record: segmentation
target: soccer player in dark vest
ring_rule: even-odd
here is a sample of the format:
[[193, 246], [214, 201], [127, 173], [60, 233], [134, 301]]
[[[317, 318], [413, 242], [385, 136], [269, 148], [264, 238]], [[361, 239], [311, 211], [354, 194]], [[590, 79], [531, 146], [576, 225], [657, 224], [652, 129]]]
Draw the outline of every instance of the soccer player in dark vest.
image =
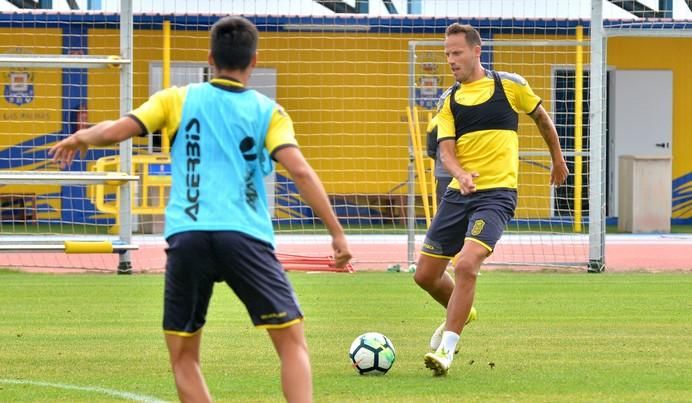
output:
[[[479, 33], [472, 26], [453, 23], [446, 30], [444, 48], [448, 63], [457, 83], [445, 98], [437, 116], [437, 139], [442, 162], [446, 170], [453, 178], [444, 195], [424, 241], [414, 277], [415, 281], [446, 309], [446, 320], [433, 334], [430, 343], [434, 351], [424, 355], [425, 365], [436, 375], [447, 375], [463, 329], [472, 311], [477, 277], [482, 263], [493, 251], [508, 221], [513, 217], [517, 202], [518, 146], [518, 113], [526, 113], [533, 119], [550, 152], [552, 163], [550, 181], [552, 185], [559, 186], [565, 182], [568, 172], [553, 122], [524, 78], [519, 75], [485, 69], [480, 63], [481, 41]], [[446, 271], [447, 263], [461, 251], [454, 263], [454, 280]]]
[[262, 177], [273, 170], [273, 160], [278, 161], [290, 174], [305, 201], [312, 207], [330, 233], [337, 267], [344, 267], [351, 257], [344, 232], [335, 215], [321, 182], [298, 148], [292, 121], [279, 104], [246, 86], [257, 61], [258, 31], [252, 23], [239, 16], [220, 18], [211, 29], [209, 63], [214, 67], [215, 77], [209, 82], [165, 89], [155, 94], [140, 107], [116, 121], [106, 121], [73, 134], [50, 149], [53, 159], [64, 167], [69, 165], [78, 151], [85, 152], [88, 146], [104, 146], [120, 142], [138, 135], [155, 133], [165, 126], [171, 134], [172, 186], [167, 208], [164, 235], [168, 244], [166, 270], [163, 327], [179, 397], [182, 402], [209, 402], [211, 397], [200, 369], [200, 344], [208, 306], [215, 281], [225, 281], [244, 304], [254, 325], [267, 330], [281, 361], [281, 379], [284, 396], [288, 402], [312, 402], [312, 377], [303, 324], [303, 314], [292, 288], [274, 252], [274, 234]]

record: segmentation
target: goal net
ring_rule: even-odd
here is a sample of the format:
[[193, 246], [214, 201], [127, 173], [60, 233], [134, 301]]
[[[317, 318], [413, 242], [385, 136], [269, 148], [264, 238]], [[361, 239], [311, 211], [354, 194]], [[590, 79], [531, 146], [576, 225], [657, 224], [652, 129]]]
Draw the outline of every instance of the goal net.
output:
[[[125, 209], [111, 215], [97, 208], [93, 195], [94, 188], [108, 183], [120, 192], [121, 199], [128, 198], [129, 184], [136, 177], [118, 172], [99, 173], [93, 164], [102, 157], [117, 156], [124, 147], [96, 148], [77, 158], [67, 171], [62, 171], [49, 160], [48, 151], [53, 144], [72, 133], [101, 120], [116, 118], [131, 100], [127, 92], [121, 92], [121, 70], [127, 70], [129, 56], [122, 51], [119, 42], [122, 30], [119, 18], [106, 18], [101, 14], [73, 13], [69, 12], [8, 10], [2, 12], [0, 27], [0, 67], [3, 85], [3, 97], [0, 103], [3, 123], [0, 128], [0, 226], [2, 255], [0, 266], [117, 269], [128, 270], [130, 243], [128, 221], [121, 218], [128, 213]], [[110, 251], [116, 243], [120, 255], [67, 256], [63, 250], [80, 252], [104, 251], [106, 242]], [[82, 243], [80, 247], [74, 248], [75, 243]], [[115, 46], [105, 46], [112, 41]]]
[[[566, 186], [556, 189], [549, 186], [550, 160], [545, 144], [530, 118], [520, 117], [519, 208], [489, 263], [508, 265], [586, 266], [590, 260], [604, 261], [605, 208], [605, 129], [593, 135], [591, 115], [601, 117], [596, 123], [605, 127], [605, 97], [593, 100], [593, 93], [605, 93], [605, 82], [591, 80], [590, 3], [578, 0], [505, 2], [469, 1], [324, 2], [303, 0], [274, 1], [134, 2], [105, 0], [93, 11], [4, 12], [0, 29], [0, 60], [6, 87], [0, 109], [4, 117], [0, 165], [1, 171], [57, 170], [46, 161], [46, 148], [79, 128], [126, 113], [160, 88], [208, 80], [214, 73], [207, 67], [208, 31], [212, 24], [231, 11], [253, 20], [260, 32], [259, 62], [249, 86], [277, 100], [292, 117], [301, 149], [321, 178], [350, 239], [357, 269], [376, 269], [415, 262], [426, 228], [424, 205], [432, 208], [431, 194], [417, 186], [421, 176], [430, 176], [429, 160], [420, 176], [416, 171], [406, 107], [415, 106], [421, 134], [441, 92], [453, 83], [441, 44], [445, 28], [453, 22], [469, 23], [478, 28], [484, 41], [482, 63], [488, 69], [517, 73], [526, 78], [555, 122], [571, 173]], [[163, 212], [170, 183], [170, 164], [160, 134], [133, 140], [131, 152], [116, 148], [95, 149], [71, 166], [71, 171], [122, 172], [131, 162], [138, 181], [128, 186], [132, 201], [123, 204], [119, 184], [1, 184], [2, 209], [1, 234], [23, 239], [80, 238], [86, 235], [118, 235], [122, 223], [130, 222], [134, 240], [141, 248], [130, 255], [135, 270], [163, 269]], [[329, 255], [330, 243], [323, 227], [284, 170], [279, 166], [266, 182], [279, 251], [291, 262]], [[49, 55], [85, 59], [106, 58], [114, 63], [93, 62], [80, 65], [16, 62], [15, 55], [38, 57]], [[73, 256], [58, 266], [113, 269], [113, 255]], [[19, 264], [0, 259], [0, 265], [40, 266], [51, 263], [33, 253]], [[133, 12], [131, 29], [120, 28], [123, 3]], [[131, 42], [133, 64], [123, 62]], [[601, 5], [607, 19], [614, 6], [609, 3]]]

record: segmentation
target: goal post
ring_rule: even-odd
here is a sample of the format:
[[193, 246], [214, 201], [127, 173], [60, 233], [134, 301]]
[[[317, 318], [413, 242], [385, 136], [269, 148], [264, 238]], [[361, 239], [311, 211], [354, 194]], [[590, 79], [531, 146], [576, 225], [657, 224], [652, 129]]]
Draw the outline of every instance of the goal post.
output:
[[[670, 223], [689, 224], [692, 219], [689, 194], [692, 166], [686, 150], [690, 149], [689, 127], [692, 121], [688, 112], [692, 104], [689, 54], [692, 54], [692, 4], [688, 2], [661, 2], [645, 5], [620, 18], [613, 18], [605, 13], [617, 2], [592, 0], [590, 6], [591, 42], [590, 136], [591, 140], [590, 161], [590, 201], [594, 225], [589, 227], [589, 272], [599, 272], [605, 270], [605, 222], [614, 226], [618, 220], [627, 220], [619, 206], [628, 203], [628, 197], [620, 193], [622, 174], [619, 167], [620, 159], [630, 156], [646, 156], [668, 161], [670, 165], [670, 172], [660, 171], [661, 188], [656, 192], [666, 192], [656, 196], [669, 203], [672, 199]], [[606, 194], [605, 198], [594, 199], [596, 194]], [[639, 178], [629, 178], [636, 182]]]
[[591, 140], [589, 187], [589, 200], [591, 208], [589, 219], [589, 257], [588, 272], [598, 273], [605, 270], [605, 232], [606, 202], [604, 196], [606, 192], [606, 182], [605, 161], [606, 155], [605, 134], [607, 114], [606, 103], [606, 57], [603, 33], [603, 7], [602, 0], [592, 0], [591, 9], [591, 34], [590, 38], [591, 50], [591, 61], [590, 65], [591, 77], [591, 85], [589, 90], [590, 108], [589, 116], [591, 123], [589, 127], [589, 136]]
[[[590, 225], [594, 220], [589, 216], [588, 203], [584, 203], [582, 190], [589, 182], [586, 178], [583, 160], [590, 155], [589, 141], [582, 142], [583, 134], [589, 131], [582, 126], [583, 110], [581, 96], [586, 93], [588, 81], [577, 82], [576, 77], [584, 76], [584, 47], [588, 53], [589, 43], [582, 39], [583, 22], [574, 21], [561, 27], [558, 35], [547, 36], [539, 29], [516, 39], [490, 30], [482, 40], [483, 67], [522, 75], [543, 100], [543, 105], [555, 120], [564, 154], [570, 166], [571, 174], [565, 189], [554, 189], [549, 185], [551, 161], [547, 147], [530, 119], [521, 118], [519, 133], [519, 206], [503, 237], [496, 254], [489, 259], [489, 264], [504, 266], [566, 266], [587, 268], [590, 261], [588, 246], [591, 242], [582, 224], [586, 219]], [[434, 111], [442, 91], [451, 85], [442, 41], [409, 41], [410, 78], [409, 104]], [[588, 192], [599, 204], [603, 203], [604, 194], [600, 192]], [[604, 226], [603, 217], [594, 227]], [[415, 248], [415, 244], [409, 243], [409, 249]]]
[[[131, 1], [121, 0], [118, 21], [113, 24], [120, 34], [120, 52], [108, 55], [88, 54], [86, 39], [82, 34], [87, 26], [100, 24], [95, 16], [70, 17], [64, 19], [58, 14], [33, 12], [19, 13], [6, 18], [0, 31], [0, 66], [6, 80], [2, 110], [4, 117], [0, 181], [0, 197], [2, 201], [2, 223], [0, 227], [3, 237], [0, 247], [6, 254], [12, 251], [31, 252], [61, 251], [68, 254], [101, 253], [117, 253], [117, 273], [131, 274], [131, 251], [138, 248], [132, 243], [131, 184], [139, 179], [130, 170], [132, 147], [129, 142], [119, 145], [119, 157], [123, 162], [122, 172], [95, 172], [88, 169], [89, 161], [114, 152], [106, 150], [90, 151], [85, 160], [77, 159], [69, 171], [61, 171], [49, 163], [50, 157], [47, 152], [51, 145], [87, 125], [86, 90], [89, 71], [119, 69], [120, 115], [132, 109], [132, 30], [133, 22]], [[91, 188], [106, 185], [117, 188], [121, 205], [117, 212], [118, 231], [117, 238], [109, 235], [112, 220], [104, 216], [85, 199]], [[27, 221], [26, 204], [15, 205], [16, 195], [31, 196], [31, 221]], [[69, 268], [80, 268], [79, 259], [67, 260]], [[50, 35], [63, 40], [53, 45]], [[112, 263], [111, 258], [102, 258], [103, 265]], [[10, 200], [5, 194], [13, 195]]]
[[[120, 46], [121, 58], [131, 60], [133, 57], [133, 41], [134, 33], [133, 28], [134, 24], [132, 4], [132, 0], [120, 0]], [[133, 198], [131, 186], [121, 186], [119, 194], [119, 207], [118, 215], [120, 224], [119, 229], [119, 237], [122, 242], [127, 244], [132, 243], [133, 224], [132, 205]], [[133, 63], [128, 63], [120, 66], [119, 84], [120, 106], [120, 117], [124, 115], [133, 109]], [[133, 142], [131, 138], [119, 144], [120, 168], [125, 174], [132, 174], [132, 166]], [[132, 270], [131, 255], [130, 251], [119, 254], [119, 260], [117, 270], [118, 274], [130, 274]]]

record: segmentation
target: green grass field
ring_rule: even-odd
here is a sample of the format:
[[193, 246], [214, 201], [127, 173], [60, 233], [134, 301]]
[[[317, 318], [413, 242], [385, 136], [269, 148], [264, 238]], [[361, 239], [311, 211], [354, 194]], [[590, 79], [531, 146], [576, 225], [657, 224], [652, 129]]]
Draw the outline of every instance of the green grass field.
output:
[[[306, 315], [306, 328], [313, 366], [316, 402], [444, 402], [477, 401], [565, 402], [586, 401], [692, 401], [692, 274], [644, 274], [524, 273], [484, 272], [479, 282], [476, 304], [480, 317], [462, 335], [463, 348], [447, 378], [433, 378], [422, 362], [430, 334], [443, 318], [443, 310], [414, 285], [410, 274], [394, 273], [324, 274], [290, 273]], [[159, 275], [45, 275], [0, 271], [0, 401], [24, 402], [43, 401], [83, 402], [141, 400], [147, 397], [174, 402], [176, 396], [160, 329], [163, 277]], [[224, 284], [217, 285], [203, 343], [203, 368], [216, 401], [273, 402], [282, 400], [278, 377], [278, 361], [264, 332], [252, 328], [244, 309]], [[382, 377], [358, 376], [348, 363], [347, 350], [353, 338], [366, 331], [379, 331], [390, 337], [397, 350], [397, 360], [391, 372]]]

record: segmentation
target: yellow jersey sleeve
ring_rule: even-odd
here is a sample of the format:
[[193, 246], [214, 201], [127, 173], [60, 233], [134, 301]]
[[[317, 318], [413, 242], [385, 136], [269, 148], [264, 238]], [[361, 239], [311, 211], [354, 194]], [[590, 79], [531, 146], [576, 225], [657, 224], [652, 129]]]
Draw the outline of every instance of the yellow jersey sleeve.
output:
[[438, 130], [437, 138], [438, 142], [443, 139], [455, 139], [456, 135], [454, 117], [451, 111], [450, 102], [450, 95], [445, 100], [439, 112], [436, 117], [436, 121]]
[[179, 127], [182, 117], [182, 110], [184, 101], [187, 91], [187, 87], [172, 87], [157, 92], [150, 97], [147, 101], [130, 113], [143, 127], [147, 133], [154, 133], [166, 127], [169, 138], [173, 136]]
[[526, 80], [518, 74], [510, 74], [511, 78], [507, 79], [503, 77], [503, 86], [505, 89], [507, 97], [513, 109], [518, 112], [522, 112], [528, 114], [533, 112], [538, 107], [542, 99], [535, 94]]
[[282, 107], [277, 103], [271, 118], [265, 141], [265, 147], [273, 158], [275, 152], [287, 146], [298, 146], [298, 143], [295, 137], [295, 133], [292, 120]]

